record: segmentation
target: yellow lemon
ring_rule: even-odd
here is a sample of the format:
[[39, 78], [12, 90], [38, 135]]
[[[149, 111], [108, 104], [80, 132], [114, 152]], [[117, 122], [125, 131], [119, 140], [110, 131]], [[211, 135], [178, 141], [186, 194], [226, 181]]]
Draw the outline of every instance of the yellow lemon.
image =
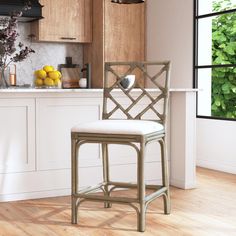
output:
[[42, 79], [46, 78], [47, 74], [44, 70], [36, 70], [35, 73], [34, 73], [37, 79]]
[[57, 86], [61, 85], [61, 82], [59, 78], [58, 78], [54, 80], [54, 84]]
[[55, 80], [60, 78], [60, 74], [59, 76], [60, 71], [58, 74], [58, 71], [52, 71], [48, 72], [48, 77], [50, 77], [50, 78]]
[[52, 79], [48, 77], [44, 80], [44, 84], [48, 86], [54, 86], [54, 82], [53, 79]]
[[35, 80], [35, 85], [38, 86], [42, 86], [44, 82], [43, 83], [43, 79], [39, 79], [39, 78]]
[[60, 79], [55, 79], [57, 80], [54, 80], [55, 85], [57, 88], [61, 88], [62, 87], [62, 83]]
[[59, 80], [62, 76], [62, 75], [60, 71], [56, 71], [59, 77]]
[[49, 72], [54, 70], [54, 67], [49, 65], [45, 65], [43, 68], [44, 71], [48, 73]]

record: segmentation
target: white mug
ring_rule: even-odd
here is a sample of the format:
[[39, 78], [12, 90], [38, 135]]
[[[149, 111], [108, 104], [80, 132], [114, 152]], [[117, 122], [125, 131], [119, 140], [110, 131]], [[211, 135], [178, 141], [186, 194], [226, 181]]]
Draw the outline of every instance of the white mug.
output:
[[81, 78], [79, 81], [79, 86], [82, 88], [86, 88], [87, 86], [87, 78]]

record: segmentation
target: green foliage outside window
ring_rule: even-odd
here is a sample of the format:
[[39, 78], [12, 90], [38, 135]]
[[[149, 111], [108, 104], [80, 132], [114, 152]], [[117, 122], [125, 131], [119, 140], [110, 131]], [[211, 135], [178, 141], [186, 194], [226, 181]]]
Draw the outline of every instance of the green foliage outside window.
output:
[[[236, 119], [236, 67], [223, 67], [219, 68], [212, 68], [212, 103], [211, 107], [212, 115], [213, 116]], [[220, 64], [236, 64], [236, 13], [229, 13], [227, 14], [223, 14], [216, 17], [212, 20], [212, 60], [213, 65]], [[232, 4], [230, 0], [214, 1], [213, 4], [213, 11], [216, 12], [232, 8]]]

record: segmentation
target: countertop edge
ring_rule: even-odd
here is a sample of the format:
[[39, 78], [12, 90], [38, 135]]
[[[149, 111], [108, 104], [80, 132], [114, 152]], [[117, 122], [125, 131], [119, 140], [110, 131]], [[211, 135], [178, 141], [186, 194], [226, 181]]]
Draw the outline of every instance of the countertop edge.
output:
[[[102, 93], [103, 91], [103, 89], [36, 89], [32, 88], [22, 89], [24, 88], [15, 89], [9, 88], [11, 89], [0, 89], [0, 95], [3, 94], [22, 93], [64, 93], [62, 94], [75, 93], [81, 94], [88, 93]], [[199, 90], [200, 89], [184, 88], [172, 88], [171, 87], [170, 92], [198, 92]], [[152, 92], [158, 91], [158, 89], [147, 88], [146, 90]], [[131, 91], [135, 92], [139, 90], [137, 89], [135, 89]], [[121, 92], [119, 91], [117, 90], [117, 92]]]

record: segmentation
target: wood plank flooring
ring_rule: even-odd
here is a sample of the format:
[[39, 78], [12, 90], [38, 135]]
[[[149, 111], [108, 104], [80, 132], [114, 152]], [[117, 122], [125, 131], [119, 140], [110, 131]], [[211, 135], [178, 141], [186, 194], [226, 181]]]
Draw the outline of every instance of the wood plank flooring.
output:
[[[136, 214], [134, 210], [127, 206], [119, 205], [115, 205], [110, 209], [104, 209], [103, 204], [97, 203], [83, 203], [79, 212], [80, 221], [78, 225], [70, 225], [70, 197], [49, 198], [45, 199], [0, 203], [0, 236], [86, 236], [130, 236], [137, 235], [154, 236], [177, 235], [216, 236], [221, 235], [232, 236], [236, 235], [236, 175], [227, 174], [206, 169], [198, 168], [197, 174], [198, 178], [198, 187], [193, 190], [182, 190], [175, 188], [171, 188], [172, 210], [171, 215], [164, 215], [163, 210], [162, 199], [158, 199], [149, 206], [146, 217], [147, 222], [145, 233], [136, 232]], [[130, 192], [121, 192], [128, 195], [133, 194]]]

